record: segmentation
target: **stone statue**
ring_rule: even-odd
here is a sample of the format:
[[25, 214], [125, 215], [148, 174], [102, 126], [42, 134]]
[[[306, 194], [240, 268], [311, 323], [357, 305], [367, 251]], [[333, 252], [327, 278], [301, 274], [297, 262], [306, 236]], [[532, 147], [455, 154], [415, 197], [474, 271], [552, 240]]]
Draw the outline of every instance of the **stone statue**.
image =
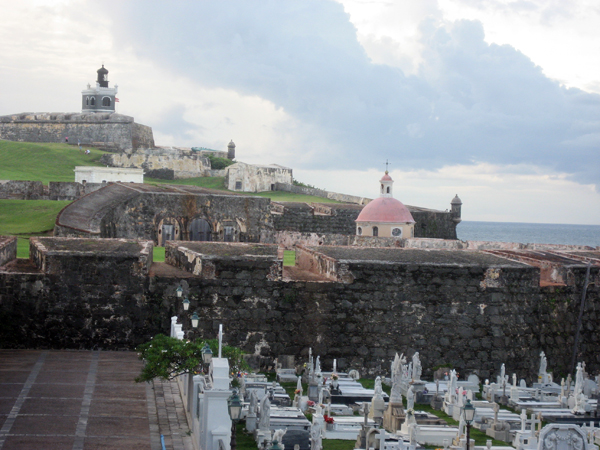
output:
[[516, 388], [517, 386], [517, 376], [514, 372], [513, 374], [513, 387]]
[[415, 352], [415, 353], [412, 358], [412, 379], [415, 381], [420, 381], [420, 379], [422, 372], [422, 368], [420, 359], [419, 354], [419, 352]]
[[260, 409], [259, 430], [269, 430], [270, 426], [270, 402], [266, 394], [262, 399], [260, 405]]
[[465, 434], [466, 423], [465, 421], [464, 414], [460, 414], [458, 429], [457, 440], [458, 442]]
[[498, 384], [504, 384], [505, 382], [505, 366], [504, 362], [501, 366], [500, 377], [500, 383]]
[[407, 379], [408, 377], [408, 367], [406, 357], [405, 358], [403, 354], [400, 355], [401, 376], [402, 379]]
[[396, 353], [394, 361], [392, 365], [392, 372], [391, 376], [392, 386], [390, 398], [390, 403], [401, 403], [402, 401], [401, 384], [402, 372], [402, 365], [401, 360], [397, 353]]
[[579, 390], [583, 391], [584, 385], [583, 367], [581, 362], [580, 361], [577, 365], [576, 372], [576, 381], [575, 383], [574, 394], [578, 396]]
[[374, 387], [374, 395], [382, 395], [382, 384], [380, 376], [376, 377]]
[[310, 432], [311, 450], [322, 450], [322, 426], [320, 422], [313, 422]]
[[248, 413], [251, 414], [256, 414], [257, 409], [258, 401], [256, 390], [251, 390], [250, 393], [250, 401]]
[[494, 424], [495, 426], [498, 422], [498, 415], [500, 408], [498, 403], [493, 403], [494, 419]]
[[412, 408], [414, 411], [414, 387], [411, 385], [407, 392], [406, 397], [407, 395], [407, 410], [411, 410]]
[[281, 448], [284, 449], [285, 447], [282, 443], [283, 437], [286, 433], [288, 429], [279, 429], [274, 431], [272, 439], [272, 442], [275, 443], [275, 442], [279, 443]]
[[317, 377], [320, 376], [321, 372], [320, 356], [317, 356], [315, 366], [315, 374]]
[[540, 362], [539, 375], [543, 377], [544, 374], [546, 374], [547, 368], [547, 360], [544, 352], [542, 351], [540, 354]]

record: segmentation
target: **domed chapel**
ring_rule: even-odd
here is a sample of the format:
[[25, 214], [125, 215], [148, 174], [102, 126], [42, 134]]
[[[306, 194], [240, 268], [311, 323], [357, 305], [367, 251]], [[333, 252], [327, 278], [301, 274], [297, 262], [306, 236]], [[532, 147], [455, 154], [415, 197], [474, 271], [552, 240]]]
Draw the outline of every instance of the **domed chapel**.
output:
[[408, 238], [414, 237], [414, 229], [415, 221], [407, 207], [401, 202], [393, 197], [392, 189], [393, 181], [387, 170], [380, 181], [380, 197], [368, 203], [363, 209], [356, 220], [356, 234], [360, 236], [374, 236], [385, 237]]

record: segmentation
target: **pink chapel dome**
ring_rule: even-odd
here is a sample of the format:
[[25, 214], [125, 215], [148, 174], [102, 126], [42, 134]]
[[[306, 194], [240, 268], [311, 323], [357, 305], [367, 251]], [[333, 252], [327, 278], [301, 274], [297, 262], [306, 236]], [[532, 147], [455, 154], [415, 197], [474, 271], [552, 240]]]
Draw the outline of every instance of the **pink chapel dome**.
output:
[[391, 197], [380, 197], [370, 202], [364, 207], [355, 222], [406, 223], [416, 223], [407, 207], [403, 203], [396, 199]]

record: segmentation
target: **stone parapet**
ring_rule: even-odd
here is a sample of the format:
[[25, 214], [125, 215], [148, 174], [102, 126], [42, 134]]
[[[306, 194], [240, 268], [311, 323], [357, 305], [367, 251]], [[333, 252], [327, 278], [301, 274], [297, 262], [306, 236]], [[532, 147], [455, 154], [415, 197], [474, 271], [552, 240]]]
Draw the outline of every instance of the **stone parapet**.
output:
[[17, 256], [17, 237], [11, 236], [0, 236], [0, 266], [3, 266], [9, 262], [15, 260]]
[[43, 184], [39, 181], [4, 180], [0, 180], [0, 199], [30, 200], [43, 199], [45, 198], [46, 194]]

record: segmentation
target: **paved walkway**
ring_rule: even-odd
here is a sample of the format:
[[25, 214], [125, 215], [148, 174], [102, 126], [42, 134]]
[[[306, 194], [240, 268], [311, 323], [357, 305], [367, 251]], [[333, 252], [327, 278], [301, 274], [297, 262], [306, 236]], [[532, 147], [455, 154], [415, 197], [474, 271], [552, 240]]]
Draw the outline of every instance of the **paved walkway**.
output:
[[0, 350], [0, 450], [34, 449], [55, 450], [63, 449], [76, 450], [161, 450], [160, 434], [164, 435], [166, 448], [170, 450], [192, 450], [191, 439], [179, 391], [176, 382], [136, 383], [132, 380], [139, 374], [141, 363], [134, 352], [16, 350]]

